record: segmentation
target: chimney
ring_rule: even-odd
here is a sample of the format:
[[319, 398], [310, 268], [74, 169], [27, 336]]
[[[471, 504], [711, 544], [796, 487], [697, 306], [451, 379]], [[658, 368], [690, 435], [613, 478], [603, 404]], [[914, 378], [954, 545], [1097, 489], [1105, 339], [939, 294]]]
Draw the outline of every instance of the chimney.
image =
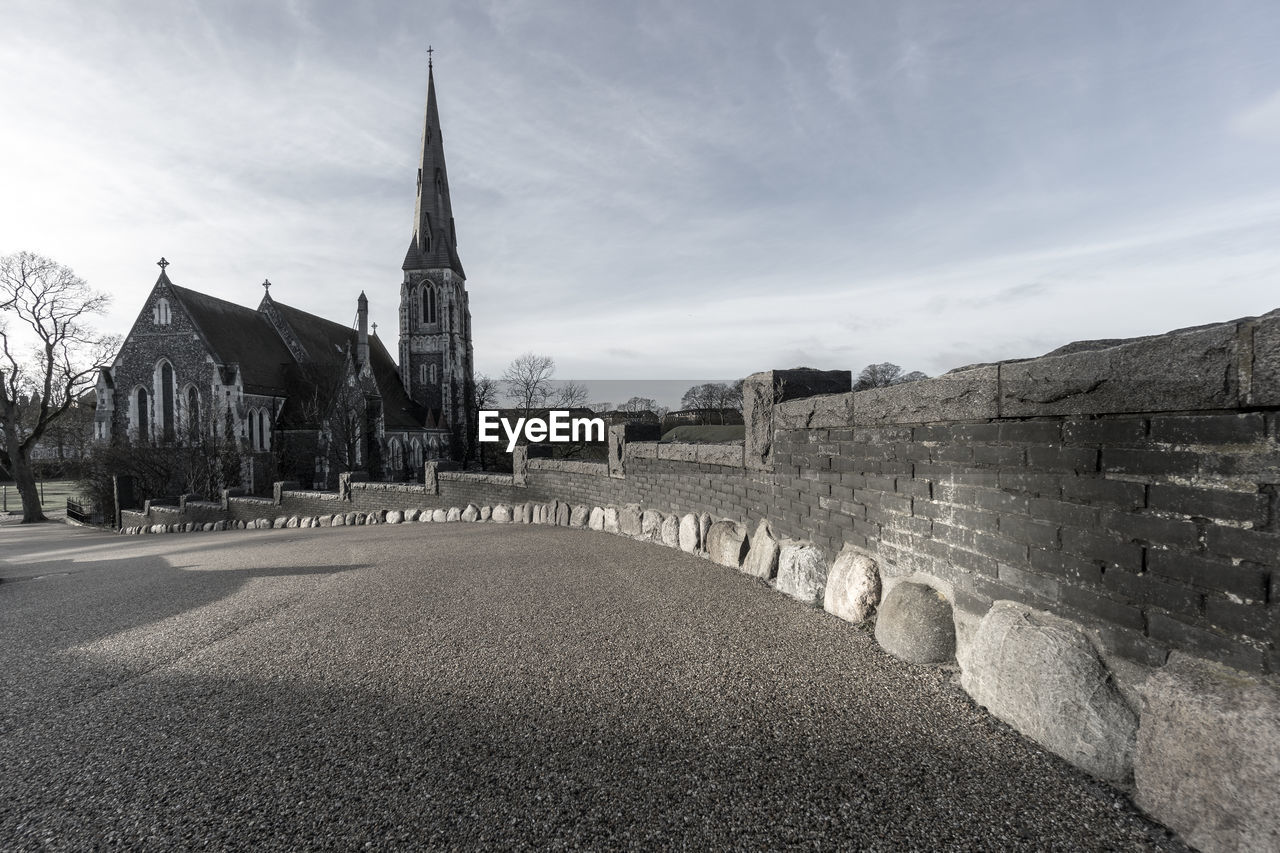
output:
[[362, 367], [369, 363], [368, 320], [368, 300], [363, 290], [358, 299], [358, 328], [357, 367]]

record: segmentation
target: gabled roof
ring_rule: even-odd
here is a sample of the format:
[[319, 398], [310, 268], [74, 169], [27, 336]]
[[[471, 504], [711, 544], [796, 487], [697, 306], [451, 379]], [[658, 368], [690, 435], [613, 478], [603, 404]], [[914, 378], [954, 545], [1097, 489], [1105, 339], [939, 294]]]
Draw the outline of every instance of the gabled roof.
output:
[[319, 360], [329, 356], [339, 355], [349, 349], [354, 350], [357, 343], [357, 330], [282, 303], [278, 301], [273, 301], [274, 307], [290, 328], [306, 352], [313, 359]]
[[[424, 426], [425, 411], [410, 399], [404, 389], [395, 361], [377, 336], [371, 334], [369, 341], [371, 372], [383, 404], [385, 426], [389, 429], [415, 429]], [[358, 331], [276, 301], [275, 307], [313, 359], [337, 356], [349, 350], [355, 353], [358, 342]]]
[[285, 366], [295, 363], [293, 357], [268, 320], [258, 311], [186, 288], [168, 282], [170, 289], [185, 308], [215, 359], [224, 364], [238, 363], [246, 392], [264, 394], [283, 393], [286, 387]]

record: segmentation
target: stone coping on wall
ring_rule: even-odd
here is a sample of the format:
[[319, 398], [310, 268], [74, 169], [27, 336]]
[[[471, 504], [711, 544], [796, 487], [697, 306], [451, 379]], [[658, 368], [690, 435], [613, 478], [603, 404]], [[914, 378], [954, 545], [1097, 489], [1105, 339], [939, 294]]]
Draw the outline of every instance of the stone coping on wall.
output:
[[594, 476], [607, 477], [609, 473], [607, 463], [574, 460], [537, 458], [530, 458], [527, 464], [529, 469], [538, 470], [585, 474]]
[[1268, 314], [1125, 341], [1071, 344], [1048, 356], [961, 369], [935, 378], [888, 387], [784, 401], [773, 408], [773, 429], [808, 429], [1055, 416], [1247, 409], [1280, 406], [1280, 308]]
[[[366, 482], [354, 482], [350, 484], [351, 491], [397, 492], [406, 493], [417, 493], [424, 489], [423, 484], [411, 483], [388, 483]], [[296, 492], [292, 494], [310, 497], [316, 497], [330, 494], [335, 496], [341, 493], [330, 493]]]
[[502, 474], [452, 471], [439, 471], [436, 476], [440, 480], [459, 481], [463, 482], [511, 486], [515, 483], [512, 475]]
[[741, 440], [729, 443], [715, 444], [641, 442], [627, 442], [626, 447], [627, 458], [639, 458], [719, 465], [733, 467], [744, 467], [744, 446]]
[[[336, 492], [305, 490], [307, 491], [295, 490], [282, 490], [281, 495], [285, 497], [308, 499], [337, 501], [341, 499], [340, 493]], [[362, 486], [366, 484], [353, 484], [353, 487]]]

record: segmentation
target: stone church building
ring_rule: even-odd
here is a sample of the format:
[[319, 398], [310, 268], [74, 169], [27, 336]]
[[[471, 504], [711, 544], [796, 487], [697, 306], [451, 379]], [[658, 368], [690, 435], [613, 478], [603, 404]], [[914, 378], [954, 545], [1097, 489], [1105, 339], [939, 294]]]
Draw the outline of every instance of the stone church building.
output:
[[400, 269], [398, 361], [368, 327], [368, 300], [360, 293], [354, 329], [274, 300], [266, 281], [264, 297], [253, 309], [173, 283], [161, 258], [159, 277], [113, 362], [99, 371], [94, 429], [96, 440], [178, 446], [216, 440], [235, 443], [244, 458], [244, 485], [258, 489], [278, 475], [318, 487], [333, 486], [342, 470], [364, 470], [377, 479], [408, 479], [429, 459], [461, 459], [467, 452], [473, 390], [473, 350], [465, 274], [459, 260], [433, 75], [431, 68], [411, 239]]

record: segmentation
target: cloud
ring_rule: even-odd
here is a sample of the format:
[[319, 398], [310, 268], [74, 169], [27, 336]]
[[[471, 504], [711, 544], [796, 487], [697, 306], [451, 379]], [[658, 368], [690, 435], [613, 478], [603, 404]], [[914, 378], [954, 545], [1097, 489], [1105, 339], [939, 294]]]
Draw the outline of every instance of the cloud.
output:
[[1264, 141], [1280, 141], [1280, 89], [1275, 93], [1232, 117], [1230, 124], [1232, 131], [1241, 136]]

